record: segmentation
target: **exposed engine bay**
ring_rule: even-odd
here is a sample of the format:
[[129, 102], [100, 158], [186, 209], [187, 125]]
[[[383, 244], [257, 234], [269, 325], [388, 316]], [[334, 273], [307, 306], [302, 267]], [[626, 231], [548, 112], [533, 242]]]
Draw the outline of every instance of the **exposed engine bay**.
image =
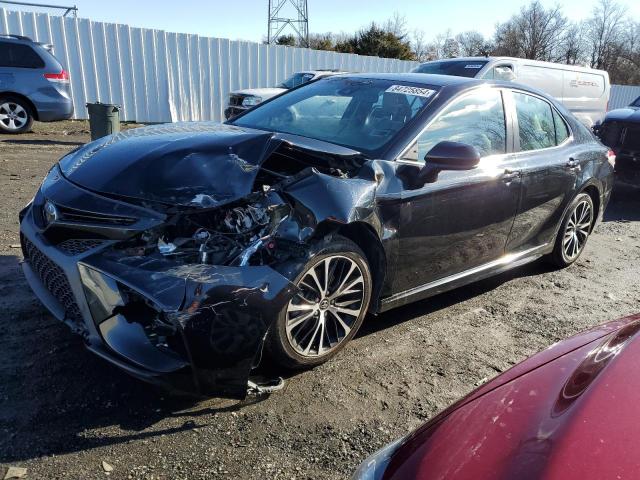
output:
[[[247, 265], [250, 260], [253, 265], [269, 264], [275, 259], [276, 251], [275, 235], [278, 228], [290, 213], [289, 208], [284, 204], [277, 205], [269, 204], [268, 196], [264, 194], [255, 194], [251, 200], [232, 206], [188, 214], [176, 215], [174, 219], [161, 227], [143, 233], [135, 239], [119, 246], [130, 255], [146, 255], [158, 253], [165, 257], [186, 264], [230, 265]], [[254, 251], [242, 255], [251, 245], [255, 245]], [[258, 252], [258, 246], [263, 247], [255, 258], [249, 254]]]

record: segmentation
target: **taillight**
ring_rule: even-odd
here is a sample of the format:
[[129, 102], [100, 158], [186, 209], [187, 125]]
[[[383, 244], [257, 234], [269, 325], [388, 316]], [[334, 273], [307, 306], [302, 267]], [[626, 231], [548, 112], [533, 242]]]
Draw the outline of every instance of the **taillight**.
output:
[[615, 153], [613, 150], [609, 150], [607, 153], [607, 158], [612, 167], [615, 167], [616, 154]]
[[52, 82], [67, 83], [70, 81], [68, 73], [63, 69], [61, 72], [57, 73], [45, 73], [44, 76], [46, 79]]

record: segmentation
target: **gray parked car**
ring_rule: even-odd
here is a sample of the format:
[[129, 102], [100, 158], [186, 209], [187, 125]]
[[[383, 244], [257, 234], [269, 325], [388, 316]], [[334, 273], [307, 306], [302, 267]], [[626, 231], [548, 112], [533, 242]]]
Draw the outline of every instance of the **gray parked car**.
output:
[[70, 83], [68, 74], [51, 52], [51, 47], [33, 41], [26, 37], [15, 35], [0, 35], [0, 132], [13, 134], [29, 131], [34, 120], [46, 122], [68, 119], [73, 115], [73, 103], [71, 98]]

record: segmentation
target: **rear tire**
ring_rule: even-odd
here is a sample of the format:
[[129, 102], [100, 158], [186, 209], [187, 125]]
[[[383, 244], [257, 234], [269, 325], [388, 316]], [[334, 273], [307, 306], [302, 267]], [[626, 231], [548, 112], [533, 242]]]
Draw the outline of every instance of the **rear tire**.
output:
[[30, 131], [34, 120], [34, 115], [31, 106], [23, 99], [11, 96], [0, 96], [0, 133], [7, 134], [18, 134]]
[[575, 262], [580, 256], [585, 246], [592, 229], [595, 219], [595, 214], [593, 201], [589, 195], [585, 193], [580, 193], [575, 198], [568, 209], [562, 222], [555, 241], [554, 249], [549, 258], [552, 263], [561, 268], [565, 268]]
[[370, 301], [372, 280], [365, 254], [353, 241], [338, 235], [333, 235], [324, 238], [313, 246], [306, 259], [286, 265], [283, 272], [300, 289], [300, 293], [292, 298], [282, 310], [271, 327], [265, 343], [267, 353], [276, 364], [288, 369], [308, 368], [324, 363], [339, 352], [356, 333], [364, 320]]

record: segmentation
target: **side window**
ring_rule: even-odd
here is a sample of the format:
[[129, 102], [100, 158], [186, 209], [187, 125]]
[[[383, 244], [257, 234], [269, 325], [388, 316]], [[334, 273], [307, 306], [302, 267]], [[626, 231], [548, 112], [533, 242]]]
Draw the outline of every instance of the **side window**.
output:
[[0, 42], [0, 67], [29, 68], [40, 68], [44, 67], [44, 62], [36, 52], [30, 46], [8, 42]]
[[569, 136], [569, 131], [567, 126], [563, 118], [553, 109], [553, 115], [555, 127], [556, 140], [556, 144], [558, 145], [564, 142]]
[[480, 92], [475, 92], [455, 100], [441, 112], [438, 116], [419, 137], [416, 143], [404, 155], [403, 159], [424, 162], [425, 155], [438, 143], [442, 141], [453, 141], [468, 144], [476, 147], [482, 157], [495, 154], [502, 154], [506, 152], [506, 130], [504, 109], [501, 92], [495, 89], [487, 89]]
[[556, 145], [556, 137], [552, 109], [550, 105], [545, 101], [533, 96], [517, 92], [513, 92], [519, 128], [520, 150], [525, 151], [548, 148]]

